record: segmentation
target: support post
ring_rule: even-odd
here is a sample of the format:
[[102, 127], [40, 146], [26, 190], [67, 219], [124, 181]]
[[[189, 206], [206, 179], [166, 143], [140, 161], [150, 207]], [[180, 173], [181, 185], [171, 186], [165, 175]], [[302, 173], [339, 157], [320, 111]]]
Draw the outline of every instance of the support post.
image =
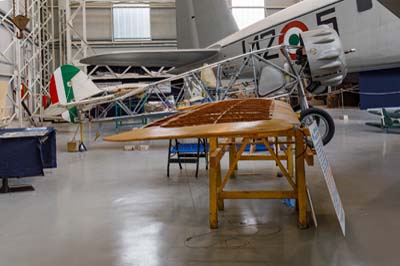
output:
[[[217, 229], [218, 227], [218, 216], [217, 201], [218, 197], [217, 192], [217, 178], [218, 180], [217, 173], [218, 169], [217, 164], [210, 164], [209, 173], [209, 224], [211, 229]], [[217, 148], [217, 138], [214, 137], [209, 139], [210, 148], [209, 152], [210, 156], [210, 161], [212, 160], [210, 155], [214, 154], [214, 153]]]
[[[236, 139], [234, 138], [233, 137], [230, 141], [233, 143], [230, 145], [229, 154], [229, 168], [231, 168], [234, 163], [237, 151], [236, 146]], [[237, 177], [236, 176], [236, 171], [234, 171], [231, 176], [231, 178]], [[239, 169], [238, 168], [237, 164], [235, 167], [235, 170]]]
[[[220, 196], [218, 191], [221, 186], [222, 179], [221, 176], [221, 167], [220, 158], [218, 158], [216, 166], [216, 176], [217, 194], [217, 204], [218, 210], [223, 211], [224, 209], [224, 199]], [[218, 148], [218, 139], [216, 139], [216, 145]]]
[[72, 64], [72, 43], [71, 28], [70, 28], [72, 25], [71, 15], [71, 11], [70, 0], [65, 0], [65, 3], [66, 7], [65, 11], [66, 29], [65, 33], [66, 41], [66, 63], [68, 64]]
[[17, 112], [18, 116], [19, 126], [21, 129], [23, 126], [23, 119], [22, 100], [23, 100], [21, 95], [22, 93], [22, 79], [21, 74], [22, 76], [21, 65], [22, 65], [21, 52], [22, 48], [21, 44], [21, 40], [17, 39], [17, 37], [13, 36], [16, 40], [16, 52], [15, 50], [16, 56], [16, 62], [17, 67], [15, 71], [14, 70], [14, 74], [16, 77], [17, 82], [16, 83], [16, 92], [17, 108], [18, 108]]
[[[81, 41], [81, 45], [83, 49], [83, 56], [86, 57], [87, 57], [87, 23], [86, 6], [86, 2], [85, 0], [81, 0], [82, 10], [82, 30], [83, 40]], [[87, 73], [87, 66], [84, 67], [84, 72]]]
[[298, 129], [295, 136], [296, 148], [296, 159], [295, 161], [296, 165], [296, 169], [295, 173], [296, 177], [297, 195], [298, 217], [298, 224], [300, 229], [305, 229], [308, 227], [307, 216], [307, 196], [305, 176], [305, 151], [306, 147], [304, 137], [300, 130], [302, 129]]
[[289, 136], [287, 138], [288, 145], [287, 143], [287, 168], [290, 176], [293, 178], [294, 174], [293, 154], [293, 146], [294, 145], [290, 144], [293, 140], [293, 137]]

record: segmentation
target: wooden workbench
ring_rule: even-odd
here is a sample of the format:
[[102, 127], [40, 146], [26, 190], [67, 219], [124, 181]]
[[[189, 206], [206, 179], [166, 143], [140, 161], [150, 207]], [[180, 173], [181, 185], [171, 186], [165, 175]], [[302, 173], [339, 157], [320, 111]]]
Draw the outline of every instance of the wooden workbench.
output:
[[[306, 135], [308, 130], [300, 128], [300, 123], [296, 115], [288, 104], [279, 101], [263, 99], [243, 99], [204, 104], [185, 113], [160, 120], [143, 128], [104, 138], [106, 141], [119, 142], [170, 139], [195, 138], [207, 138], [210, 144], [209, 155], [210, 164], [209, 173], [209, 192], [210, 228], [214, 229], [218, 227], [218, 210], [224, 210], [224, 199], [281, 199], [292, 198], [297, 200], [298, 222], [300, 228], [307, 228], [307, 199], [305, 175], [305, 159], [307, 155]], [[259, 160], [274, 161], [279, 168], [291, 187], [291, 190], [281, 191], [226, 191], [225, 187], [229, 180], [234, 175], [239, 160]], [[268, 152], [262, 155], [243, 155], [245, 147], [255, 141], [264, 144]], [[229, 169], [223, 179], [221, 173], [221, 161], [227, 151], [229, 151]], [[286, 166], [281, 162], [286, 160]]]

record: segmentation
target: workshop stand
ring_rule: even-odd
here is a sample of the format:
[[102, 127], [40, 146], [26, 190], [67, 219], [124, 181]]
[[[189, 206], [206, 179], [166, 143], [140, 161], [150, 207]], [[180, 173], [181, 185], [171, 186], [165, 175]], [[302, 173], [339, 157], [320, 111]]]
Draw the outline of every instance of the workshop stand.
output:
[[[303, 229], [308, 227], [307, 214], [307, 193], [305, 171], [305, 161], [309, 164], [313, 164], [313, 154], [307, 147], [306, 136], [309, 130], [296, 128], [282, 132], [278, 132], [261, 135], [246, 135], [221, 141], [217, 136], [209, 139], [210, 148], [209, 153], [210, 162], [209, 175], [209, 220], [210, 228], [214, 229], [218, 228], [218, 211], [224, 211], [224, 200], [229, 199], [296, 199], [298, 214], [298, 226]], [[275, 162], [281, 172], [286, 179], [291, 188], [290, 190], [269, 190], [247, 191], [240, 190], [230, 191], [226, 189], [227, 182], [234, 176], [237, 169], [239, 161], [271, 161]], [[244, 153], [249, 144], [259, 144], [263, 144], [268, 152], [264, 154], [249, 154], [245, 155]], [[221, 161], [227, 151], [229, 154], [229, 168], [226, 174], [222, 178], [221, 169]]]

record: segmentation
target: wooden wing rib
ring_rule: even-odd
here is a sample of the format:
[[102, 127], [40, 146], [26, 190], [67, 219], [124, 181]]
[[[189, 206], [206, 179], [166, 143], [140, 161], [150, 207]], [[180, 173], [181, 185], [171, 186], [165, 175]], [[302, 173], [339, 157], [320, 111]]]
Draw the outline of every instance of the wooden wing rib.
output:
[[238, 122], [246, 122], [266, 120], [271, 120], [271, 110], [273, 109], [274, 101], [263, 99], [242, 99], [240, 100], [228, 100], [205, 105], [190, 112], [183, 114], [161, 124], [162, 127], [172, 128], [176, 127], [193, 126], [207, 124], [216, 124]]
[[229, 137], [256, 134], [270, 133], [289, 130], [300, 123], [296, 115], [288, 104], [274, 100], [264, 99], [243, 99], [239, 100], [230, 100], [206, 104], [196, 108], [186, 113], [178, 115], [155, 122], [147, 127], [104, 138], [106, 141], [119, 142], [146, 140], [185, 138]]

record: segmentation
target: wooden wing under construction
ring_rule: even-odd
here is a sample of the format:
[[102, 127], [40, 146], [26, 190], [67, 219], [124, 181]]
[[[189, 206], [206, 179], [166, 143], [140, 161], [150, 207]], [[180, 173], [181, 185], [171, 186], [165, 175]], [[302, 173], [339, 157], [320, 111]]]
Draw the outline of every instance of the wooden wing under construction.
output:
[[296, 115], [289, 104], [280, 101], [265, 99], [241, 99], [237, 100], [230, 100], [204, 104], [196, 107], [184, 113], [163, 119], [157, 121], [143, 128], [107, 137], [103, 140], [113, 142], [119, 142], [166, 139], [223, 137], [230, 137], [286, 131], [292, 128], [300, 123]]

